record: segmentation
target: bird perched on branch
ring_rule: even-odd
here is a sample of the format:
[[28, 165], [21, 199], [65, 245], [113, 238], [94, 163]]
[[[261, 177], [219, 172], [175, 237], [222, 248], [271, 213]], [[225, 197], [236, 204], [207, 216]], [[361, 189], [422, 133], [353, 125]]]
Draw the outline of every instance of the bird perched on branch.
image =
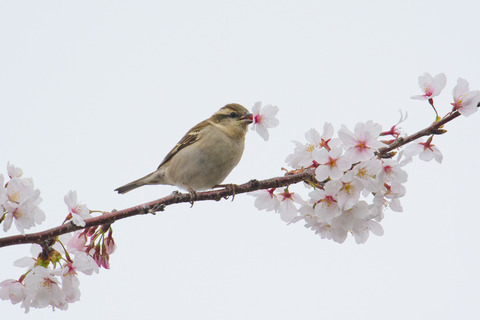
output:
[[213, 188], [221, 183], [238, 163], [243, 153], [246, 133], [249, 125], [253, 120], [252, 114], [243, 106], [234, 103], [225, 105], [208, 119], [199, 123], [191, 129], [187, 133], [167, 155], [157, 169], [158, 170], [114, 190], [122, 194], [144, 185], [152, 185], [156, 184], [171, 185], [187, 190], [193, 194], [197, 191]]

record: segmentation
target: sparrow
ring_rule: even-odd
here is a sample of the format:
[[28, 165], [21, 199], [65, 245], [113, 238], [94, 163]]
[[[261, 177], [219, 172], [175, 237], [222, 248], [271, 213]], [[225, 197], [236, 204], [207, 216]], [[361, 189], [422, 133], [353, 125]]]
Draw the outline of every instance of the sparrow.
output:
[[188, 131], [185, 135], [166, 156], [155, 171], [141, 178], [115, 189], [120, 195], [142, 186], [159, 184], [176, 186], [193, 194], [197, 191], [211, 189], [221, 184], [240, 160], [244, 150], [245, 138], [249, 124], [253, 123], [253, 116], [247, 109], [239, 104], [233, 103], [224, 106], [209, 118], [201, 122]]

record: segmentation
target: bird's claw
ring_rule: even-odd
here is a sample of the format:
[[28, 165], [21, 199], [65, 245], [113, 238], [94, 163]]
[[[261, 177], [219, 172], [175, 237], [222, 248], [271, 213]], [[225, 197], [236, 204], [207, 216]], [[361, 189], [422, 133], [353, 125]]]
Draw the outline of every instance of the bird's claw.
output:
[[[239, 187], [237, 184], [220, 184], [222, 185], [217, 185], [213, 188], [224, 188], [230, 192], [232, 193], [232, 200], [230, 201], [233, 201], [235, 197], [235, 189]], [[228, 196], [223, 197], [226, 199], [228, 199]]]
[[197, 200], [198, 196], [196, 191], [189, 187], [188, 186], [188, 190], [190, 195], [190, 201], [189, 201], [191, 205], [191, 209], [193, 206], [195, 201]]

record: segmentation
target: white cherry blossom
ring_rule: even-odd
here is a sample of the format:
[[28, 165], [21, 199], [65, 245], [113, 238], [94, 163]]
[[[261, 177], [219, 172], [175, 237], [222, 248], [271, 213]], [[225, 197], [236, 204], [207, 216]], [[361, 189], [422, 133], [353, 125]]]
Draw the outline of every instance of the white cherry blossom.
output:
[[7, 200], [2, 203], [3, 207], [6, 212], [3, 224], [4, 231], [8, 231], [14, 221], [17, 229], [23, 234], [25, 230], [43, 222], [45, 219], [45, 215], [42, 210], [37, 206], [42, 202], [39, 189], [33, 189], [33, 184], [30, 179], [21, 178], [17, 177], [13, 177], [7, 184], [6, 191]]
[[249, 193], [249, 195], [256, 197], [254, 204], [257, 209], [262, 210], [270, 211], [277, 210], [280, 204], [280, 200], [276, 194], [274, 193], [275, 189], [273, 188], [271, 189], [265, 189], [254, 191]]
[[65, 194], [64, 200], [68, 208], [71, 219], [74, 224], [78, 226], [84, 227], [86, 225], [84, 219], [90, 218], [90, 212], [86, 205], [79, 204], [77, 201], [77, 195], [76, 191], [72, 191], [70, 190], [66, 196]]
[[282, 220], [286, 222], [291, 222], [297, 215], [297, 208], [295, 203], [301, 204], [300, 205], [304, 203], [304, 200], [298, 194], [288, 191], [288, 189], [284, 189], [286, 190], [278, 195], [282, 197], [282, 198], [277, 210], [280, 215]]
[[252, 108], [253, 116], [253, 121], [251, 129], [257, 132], [265, 141], [269, 139], [268, 127], [269, 128], [275, 127], [279, 125], [279, 120], [275, 117], [279, 110], [278, 107], [270, 105], [266, 105], [262, 107], [262, 102], [256, 102]]
[[352, 163], [355, 162], [369, 160], [374, 156], [374, 152], [379, 148], [386, 145], [378, 140], [381, 132], [381, 126], [371, 121], [364, 123], [357, 123], [354, 132], [351, 132], [347, 127], [343, 125], [338, 134], [347, 150], [344, 157], [349, 157]]
[[5, 300], [10, 300], [12, 304], [17, 304], [17, 303], [25, 301], [26, 297], [25, 287], [22, 283], [16, 280], [8, 279], [0, 282], [0, 299]]
[[441, 152], [435, 145], [431, 144], [432, 139], [430, 138], [425, 142], [421, 141], [416, 143], [411, 143], [404, 151], [403, 155], [406, 157], [412, 157], [418, 155], [420, 160], [426, 161], [430, 161], [433, 159], [439, 163], [441, 163], [443, 159], [443, 156]]
[[308, 167], [315, 164], [313, 155], [313, 151], [318, 150], [322, 148], [329, 150], [340, 145], [341, 141], [337, 138], [333, 138], [334, 129], [332, 124], [327, 122], [324, 123], [323, 132], [321, 136], [316, 129], [311, 129], [306, 132], [305, 137], [308, 143], [304, 144], [297, 141], [292, 141], [295, 145], [294, 153], [287, 156], [286, 161], [291, 167], [298, 169], [302, 167]]
[[478, 107], [477, 106], [480, 101], [480, 91], [478, 90], [470, 91], [468, 81], [462, 78], [459, 78], [456, 85], [453, 90], [454, 103], [452, 103], [454, 111], [459, 111], [463, 116], [468, 116], [478, 111]]
[[323, 148], [318, 150], [314, 150], [313, 155], [314, 160], [319, 164], [315, 172], [317, 180], [322, 181], [329, 177], [332, 179], [340, 179], [343, 175], [345, 170], [350, 169], [352, 163], [347, 157], [343, 156], [343, 149], [339, 147], [335, 147], [329, 151]]
[[413, 99], [424, 100], [428, 100], [434, 97], [439, 95], [441, 91], [445, 88], [447, 79], [444, 73], [437, 74], [434, 78], [426, 71], [423, 75], [418, 77], [418, 83], [423, 93], [422, 95], [417, 95], [410, 97]]
[[24, 281], [26, 292], [26, 305], [36, 308], [42, 308], [51, 306], [65, 311], [68, 307], [64, 294], [59, 284], [59, 281], [50, 269], [40, 266], [35, 266], [27, 276]]

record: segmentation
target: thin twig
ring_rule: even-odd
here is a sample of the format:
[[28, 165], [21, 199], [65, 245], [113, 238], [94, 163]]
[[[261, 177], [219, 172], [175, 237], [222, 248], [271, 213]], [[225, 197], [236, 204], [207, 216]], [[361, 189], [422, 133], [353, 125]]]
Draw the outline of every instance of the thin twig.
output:
[[441, 127], [447, 123], [451, 121], [461, 115], [457, 110], [447, 115], [439, 121], [434, 123], [428, 127], [413, 134], [403, 138], [402, 137], [397, 139], [393, 142], [387, 147], [380, 148], [378, 152], [380, 156], [385, 154], [407, 144], [424, 136], [427, 136], [435, 134], [441, 134], [447, 131], [442, 131]]

